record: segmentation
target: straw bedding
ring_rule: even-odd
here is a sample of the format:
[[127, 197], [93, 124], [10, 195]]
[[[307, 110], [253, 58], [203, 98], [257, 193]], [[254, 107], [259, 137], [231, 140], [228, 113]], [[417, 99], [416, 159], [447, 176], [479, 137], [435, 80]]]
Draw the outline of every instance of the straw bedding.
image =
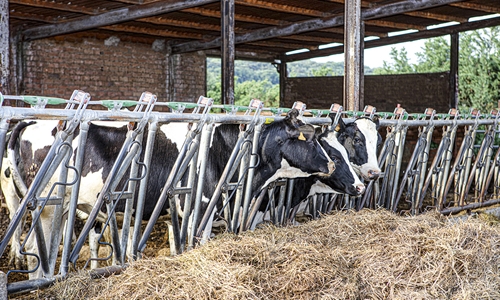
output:
[[433, 212], [415, 217], [402, 217], [386, 211], [364, 210], [360, 212], [339, 212], [295, 227], [279, 228], [269, 225], [257, 230], [238, 235], [222, 234], [204, 246], [175, 257], [161, 257], [143, 259], [131, 264], [122, 274], [103, 279], [93, 280], [85, 273], [76, 274], [46, 290], [40, 291], [29, 296], [48, 299], [407, 299], [500, 299], [500, 228], [497, 221], [480, 217], [467, 219], [463, 221], [451, 221]]

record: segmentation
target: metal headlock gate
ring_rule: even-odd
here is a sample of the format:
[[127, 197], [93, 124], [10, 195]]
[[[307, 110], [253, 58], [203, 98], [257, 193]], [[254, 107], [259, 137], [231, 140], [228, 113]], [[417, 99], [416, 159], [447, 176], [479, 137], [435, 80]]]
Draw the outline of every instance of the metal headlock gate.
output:
[[[5, 99], [23, 101], [30, 104], [32, 108], [0, 106], [0, 142], [5, 146], [10, 122], [31, 119], [60, 120], [54, 143], [30, 187], [18, 187], [23, 195], [19, 210], [15, 214], [0, 243], [0, 253], [4, 252], [13, 233], [27, 212], [31, 212], [32, 224], [23, 242], [23, 248], [32, 233], [38, 244], [38, 253], [25, 253], [36, 258], [38, 266], [31, 270], [12, 270], [7, 273], [41, 271], [43, 278], [9, 283], [7, 287], [9, 294], [23, 292], [50, 285], [56, 280], [65, 278], [72, 263], [75, 267], [80, 251], [102, 207], [106, 205], [107, 217], [101, 233], [108, 227], [112, 237], [110, 242], [99, 242], [112, 248], [112, 256], [104, 258], [91, 258], [85, 265], [95, 260], [113, 260], [114, 266], [93, 270], [97, 274], [105, 274], [125, 267], [128, 259], [139, 259], [163, 207], [168, 200], [171, 218], [169, 239], [172, 253], [177, 254], [194, 247], [199, 241], [205, 227], [215, 214], [224, 220], [227, 230], [235, 233], [251, 229], [254, 216], [265, 194], [269, 197], [268, 209], [272, 223], [283, 225], [288, 223], [295, 217], [296, 209], [290, 206], [294, 180], [278, 180], [261, 193], [256, 199], [252, 199], [251, 183], [258, 163], [257, 143], [263, 124], [282, 118], [280, 114], [288, 112], [290, 108], [264, 108], [261, 101], [253, 100], [248, 107], [213, 105], [211, 98], [200, 97], [197, 103], [158, 102], [155, 95], [146, 92], [137, 100], [113, 100], [91, 101], [88, 93], [76, 90], [69, 100], [35, 96], [16, 96], [0, 95], [1, 103]], [[382, 129], [386, 128], [387, 134], [378, 158], [383, 173], [378, 180], [367, 182], [366, 194], [357, 198], [334, 194], [315, 195], [308, 200], [308, 213], [313, 218], [336, 209], [386, 208], [395, 211], [408, 210], [414, 215], [432, 208], [447, 214], [499, 203], [499, 176], [500, 156], [497, 134], [499, 130], [497, 110], [483, 116], [477, 109], [461, 116], [456, 109], [442, 115], [429, 108], [423, 114], [409, 114], [400, 106], [392, 113], [378, 112], [370, 105], [361, 112], [345, 112], [338, 103], [325, 110], [307, 110], [305, 104], [297, 103], [293, 107], [299, 110], [305, 122], [323, 127], [334, 126], [340, 117], [344, 116], [344, 122], [353, 122], [357, 117], [378, 118]], [[88, 130], [90, 121], [128, 121], [128, 133], [109, 175], [74, 245], [71, 240], [76, 219], [80, 178]], [[187, 124], [188, 130], [184, 143], [164, 185], [155, 209], [142, 233], [141, 223], [152, 154], [159, 123], [182, 122]], [[208, 151], [215, 123], [240, 124], [240, 134], [222, 175], [210, 200], [206, 211], [201, 211], [202, 185], [204, 180]], [[45, 206], [54, 206], [50, 240], [45, 240], [39, 217]], [[121, 229], [116, 221], [115, 208], [118, 201], [127, 201]], [[74, 166], [69, 164], [72, 148], [73, 132], [79, 126], [78, 147]], [[414, 148], [406, 147], [406, 132], [411, 128], [420, 132]], [[184, 194], [186, 203], [183, 219], [176, 208], [175, 195]], [[436, 128], [441, 128], [442, 136], [437, 147], [432, 138]], [[160, 112], [153, 109], [165, 105], [173, 112]], [[49, 108], [45, 105], [67, 104], [65, 109]], [[58, 180], [53, 186], [46, 186], [57, 172]], [[226, 114], [209, 113], [214, 108], [225, 110]], [[336, 113], [334, 124], [326, 116], [330, 113]], [[404, 152], [412, 151], [408, 161], [403, 160]], [[108, 110], [90, 109], [97, 105], [106, 106]], [[459, 149], [453, 146], [459, 137], [462, 141]], [[66, 188], [71, 188], [70, 198], [65, 200]], [[123, 178], [126, 182], [122, 189], [116, 189]], [[62, 253], [58, 254], [62, 236], [63, 242]], [[185, 173], [188, 179], [183, 187], [182, 179]], [[146, 145], [141, 144], [147, 129]], [[234, 173], [239, 180], [231, 183]], [[56, 273], [56, 260], [61, 263]], [[63, 211], [63, 203], [67, 203], [67, 211]], [[134, 194], [137, 202], [134, 214]], [[222, 198], [222, 208], [216, 206]], [[280, 191], [277, 199], [275, 189]], [[0, 147], [2, 155], [5, 147]], [[139, 160], [143, 151], [143, 161]], [[201, 222], [196, 224], [199, 215]]]

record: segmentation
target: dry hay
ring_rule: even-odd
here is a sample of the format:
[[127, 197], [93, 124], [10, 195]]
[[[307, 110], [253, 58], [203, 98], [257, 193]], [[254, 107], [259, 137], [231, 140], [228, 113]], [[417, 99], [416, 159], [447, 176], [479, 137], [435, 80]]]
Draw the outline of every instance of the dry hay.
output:
[[278, 228], [272, 226], [239, 235], [224, 234], [204, 246], [176, 257], [161, 257], [137, 261], [121, 274], [106, 279], [90, 280], [87, 275], [76, 275], [40, 293], [36, 297], [58, 299], [238, 299], [500, 299], [500, 227], [478, 218], [450, 223], [445, 217], [431, 213], [415, 217], [403, 217], [384, 211], [364, 210], [360, 212], [340, 212], [296, 227]]

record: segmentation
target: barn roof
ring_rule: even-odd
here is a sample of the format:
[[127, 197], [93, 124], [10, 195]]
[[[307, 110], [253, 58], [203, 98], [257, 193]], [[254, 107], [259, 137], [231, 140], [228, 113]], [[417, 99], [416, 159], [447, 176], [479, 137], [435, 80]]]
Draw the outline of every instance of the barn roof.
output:
[[[148, 0], [9, 0], [10, 26], [13, 35], [20, 34], [26, 41], [53, 36], [106, 38], [116, 36], [123, 40], [140, 42], [167, 41], [173, 54], [203, 50], [216, 56], [220, 50], [221, 34], [221, 1], [207, 0], [166, 0], [162, 1]], [[288, 62], [343, 52], [343, 26], [344, 0], [235, 0], [234, 26], [235, 30], [236, 58], [247, 58], [270, 61], [285, 55]], [[366, 48], [437, 36], [474, 29], [500, 25], [500, 0], [361, 0], [361, 13], [365, 26]], [[477, 20], [488, 15], [492, 18]], [[410, 33], [396, 35], [406, 30]]]

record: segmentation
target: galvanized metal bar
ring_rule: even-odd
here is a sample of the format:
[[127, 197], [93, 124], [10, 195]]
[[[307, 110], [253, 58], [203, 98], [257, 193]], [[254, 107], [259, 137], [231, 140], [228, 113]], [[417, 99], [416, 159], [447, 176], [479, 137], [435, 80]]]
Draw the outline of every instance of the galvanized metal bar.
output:
[[198, 225], [198, 219], [200, 214], [202, 198], [203, 194], [203, 186], [205, 178], [207, 162], [208, 158], [208, 154], [210, 146], [210, 142], [214, 128], [214, 124], [209, 120], [203, 129], [200, 144], [200, 148], [198, 156], [199, 171], [198, 176], [198, 180], [196, 190], [196, 194], [194, 207], [192, 215], [192, 221], [190, 227], [188, 241], [188, 249], [192, 249], [194, 246], [194, 239]]
[[[136, 178], [139, 171], [139, 162], [141, 151], [139, 150], [131, 163], [130, 170], [130, 180], [128, 184], [128, 191], [132, 196], [126, 198], [126, 202], [123, 219], [122, 225], [121, 240], [120, 245], [122, 249], [120, 261], [123, 263], [126, 261], [126, 256], [129, 239], [130, 226], [132, 219], [133, 210], [134, 202], [134, 197], [137, 184], [137, 180], [133, 180]], [[140, 132], [137, 136], [135, 140], [142, 150], [143, 132]]]
[[138, 245], [141, 233], [141, 227], [144, 208], [145, 200], [147, 189], [147, 184], [149, 179], [151, 162], [158, 125], [158, 120], [154, 118], [149, 122], [148, 129], [148, 133], [145, 150], [144, 158], [143, 162], [145, 166], [141, 172], [141, 177], [142, 177], [137, 199], [135, 214], [134, 227], [132, 238], [132, 247], [131, 252], [133, 259], [137, 259]]
[[255, 125], [252, 140], [253, 140], [249, 165], [250, 167], [247, 173], [247, 180], [245, 186], [244, 200], [242, 210], [242, 215], [241, 219], [240, 232], [243, 231], [248, 219], [248, 215], [250, 203], [253, 196], [252, 193], [252, 183], [254, 176], [258, 158], [260, 159], [257, 154], [258, 152], [258, 144], [259, 138], [262, 128], [262, 122]]
[[[192, 203], [195, 198], [193, 194], [194, 190], [194, 186], [197, 175], [198, 156], [200, 150], [198, 146], [197, 146], [197, 150], [194, 154], [191, 160], [189, 173], [188, 178], [187, 187], [188, 191], [185, 196], [184, 213], [182, 219], [180, 236], [181, 246], [181, 250], [184, 251], [186, 247], [186, 243], [188, 231], [188, 226], [191, 218], [190, 217], [192, 213]], [[201, 141], [201, 134], [196, 135], [196, 145], [199, 145]]]
[[[72, 188], [70, 200], [68, 206], [68, 216], [66, 224], [66, 229], [64, 234], [63, 249], [61, 259], [60, 274], [65, 277], [69, 269], [69, 256], [71, 251], [71, 247], [74, 225], [75, 225], [78, 197], [80, 188], [81, 176], [77, 176], [73, 179], [76, 181]], [[90, 122], [88, 121], [82, 121], [80, 125], [77, 150], [76, 154], [74, 167], [79, 173], [74, 175], [80, 175], [82, 168], [85, 151], [85, 147], [87, 139]]]

